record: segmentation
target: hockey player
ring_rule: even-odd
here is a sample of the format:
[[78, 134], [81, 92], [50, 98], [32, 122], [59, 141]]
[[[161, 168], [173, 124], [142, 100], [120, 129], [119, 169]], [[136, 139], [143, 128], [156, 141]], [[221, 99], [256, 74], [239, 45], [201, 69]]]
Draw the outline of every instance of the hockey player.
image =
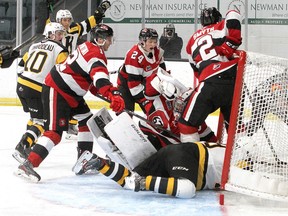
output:
[[143, 28], [139, 34], [139, 43], [133, 46], [126, 54], [123, 66], [118, 70], [120, 70], [117, 81], [118, 87], [124, 98], [125, 102], [126, 109], [134, 111], [135, 103], [138, 103], [144, 113], [147, 113], [152, 105], [150, 101], [146, 99], [143, 93], [145, 79], [149, 76], [154, 72], [158, 70], [159, 66], [164, 69], [166, 68], [164, 61], [163, 56], [164, 51], [158, 47], [158, 34], [156, 30], [151, 28]]
[[44, 34], [45, 38], [43, 41], [31, 45], [28, 52], [23, 57], [19, 65], [24, 67], [24, 71], [18, 75], [17, 86], [17, 94], [23, 107], [24, 112], [30, 113], [30, 119], [27, 125], [27, 130], [16, 147], [13, 157], [20, 162], [23, 162], [27, 157], [32, 145], [34, 145], [38, 138], [44, 132], [43, 111], [43, 107], [41, 98], [42, 86], [44, 80], [47, 75], [55, 64], [63, 63], [66, 59], [68, 55], [68, 50], [60, 43], [64, 35], [65, 31], [64, 27], [60, 23], [52, 22], [46, 25]]
[[190, 39], [186, 47], [187, 53], [190, 55], [189, 59], [194, 69], [198, 74], [199, 83], [195, 90], [189, 98], [186, 106], [179, 120], [180, 137], [182, 142], [192, 142], [199, 141], [198, 127], [204, 122], [208, 115], [219, 108], [224, 117], [226, 124], [228, 128], [235, 81], [236, 75], [238, 58], [234, 58], [233, 54], [241, 44], [241, 25], [240, 14], [233, 10], [228, 12], [225, 19], [221, 21], [222, 16], [218, 10], [215, 7], [202, 10], [200, 18], [203, 28], [194, 33]]
[[109, 48], [113, 40], [113, 29], [106, 25], [101, 24], [91, 31], [91, 42], [86, 42], [80, 45], [67, 59], [64, 63], [55, 66], [47, 76], [43, 88], [43, 106], [48, 108], [44, 110], [45, 128], [46, 130], [38, 140], [37, 144], [33, 148], [25, 162], [19, 166], [19, 174], [34, 180], [39, 181], [41, 176], [32, 169], [38, 167], [42, 161], [46, 158], [52, 148], [60, 142], [63, 131], [67, 130], [69, 120], [71, 115], [78, 120], [79, 126], [78, 140], [79, 156], [84, 150], [92, 151], [93, 145], [93, 137], [86, 124], [88, 119], [92, 116], [91, 112], [83, 97], [89, 91], [93, 94], [100, 94], [111, 101], [110, 107], [117, 113], [121, 112], [124, 108], [124, 101], [120, 93], [117, 88], [113, 86], [109, 79], [109, 74], [107, 68], [107, 60], [105, 53]]
[[[146, 78], [145, 83], [144, 90], [144, 94], [146, 98], [152, 101], [152, 105], [150, 109], [147, 114], [147, 120], [154, 124], [159, 125], [166, 130], [164, 131], [158, 130], [150, 124], [144, 121], [139, 120], [139, 125], [144, 134], [146, 134], [151, 142], [157, 150], [167, 145], [172, 144], [176, 144], [180, 143], [180, 134], [178, 124], [178, 120], [180, 116], [187, 99], [193, 90], [186, 87], [180, 83], [178, 87], [163, 78], [163, 76], [174, 79], [168, 72], [161, 69], [159, 69], [157, 73], [154, 73], [150, 76]], [[201, 141], [217, 142], [217, 138], [211, 128], [207, 126], [204, 121], [199, 128], [198, 131]], [[166, 75], [162, 74], [165, 73]]]
[[[77, 23], [73, 22], [73, 17], [70, 11], [68, 10], [59, 10], [56, 15], [56, 22], [61, 23], [65, 28], [67, 32], [65, 36], [62, 40], [63, 45], [68, 49], [69, 53], [72, 53], [76, 48], [78, 39], [82, 36], [87, 34], [94, 27], [101, 22], [104, 16], [105, 12], [111, 5], [109, 1], [103, 1], [95, 11], [93, 15], [89, 17], [85, 20], [81, 22]], [[69, 139], [73, 136], [71, 135], [77, 135], [78, 131], [77, 124], [78, 124], [77, 120], [73, 119], [69, 120], [69, 125], [67, 133], [66, 138]]]
[[88, 152], [84, 152], [83, 155], [90, 154], [91, 159], [88, 162], [80, 158], [76, 164], [82, 166], [81, 173], [91, 169], [97, 169], [99, 172], [113, 180], [124, 188], [136, 191], [153, 191], [157, 193], [165, 194], [180, 198], [191, 198], [195, 196], [196, 191], [207, 189], [216, 189], [220, 187], [220, 185], [225, 149], [226, 148], [216, 143], [200, 142], [194, 143], [183, 143], [176, 145], [169, 145], [162, 148], [137, 166], [133, 171], [131, 171], [122, 165], [109, 160], [101, 158], [95, 154]]
[[19, 53], [18, 51], [14, 51], [11, 46], [5, 45], [0, 45], [0, 68], [9, 68], [13, 62], [18, 56], [19, 58]]
[[56, 21], [64, 26], [67, 32], [65, 36], [62, 41], [63, 45], [68, 49], [69, 53], [72, 53], [76, 48], [78, 38], [84, 35], [85, 35], [93, 28], [98, 24], [100, 24], [103, 18], [106, 11], [111, 5], [109, 1], [103, 1], [95, 11], [93, 15], [89, 17], [85, 20], [81, 22], [77, 23], [73, 22], [73, 17], [70, 11], [68, 10], [59, 10], [56, 15]]

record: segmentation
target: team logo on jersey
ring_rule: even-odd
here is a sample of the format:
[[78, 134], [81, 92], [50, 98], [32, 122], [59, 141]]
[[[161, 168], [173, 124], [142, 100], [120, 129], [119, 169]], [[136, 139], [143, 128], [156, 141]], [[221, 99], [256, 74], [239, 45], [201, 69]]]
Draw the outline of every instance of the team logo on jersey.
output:
[[146, 68], [146, 71], [148, 71], [152, 70], [152, 68], [149, 64]]
[[216, 70], [220, 68], [221, 67], [221, 63], [218, 63], [213, 65], [213, 70]]
[[60, 118], [62, 119], [59, 119], [59, 126], [62, 127], [67, 125], [66, 120], [64, 118]]
[[155, 118], [154, 116], [152, 120], [154, 124], [163, 126], [163, 122], [161, 118], [159, 116], [155, 116]]

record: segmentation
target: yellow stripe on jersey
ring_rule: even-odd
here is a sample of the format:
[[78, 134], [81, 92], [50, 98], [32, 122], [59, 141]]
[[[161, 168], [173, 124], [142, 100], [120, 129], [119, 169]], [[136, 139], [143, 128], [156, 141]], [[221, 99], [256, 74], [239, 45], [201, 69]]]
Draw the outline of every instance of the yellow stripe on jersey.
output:
[[203, 180], [205, 176], [205, 166], [206, 152], [205, 148], [202, 144], [202, 143], [195, 142], [196, 145], [198, 145], [199, 153], [198, 171], [198, 175], [197, 180], [196, 190], [200, 190], [202, 189], [203, 181]]
[[166, 194], [171, 195], [173, 194], [174, 185], [175, 179], [174, 177], [170, 177], [172, 178], [168, 178], [168, 182], [167, 187]]
[[29, 53], [27, 51], [22, 58], [24, 62], [25, 64], [29, 56]]
[[73, 27], [68, 30], [68, 33], [72, 34], [76, 32], [79, 33], [80, 32], [79, 25], [77, 25]]
[[62, 63], [66, 60], [68, 56], [68, 52], [63, 52], [59, 53], [59, 54], [56, 59], [56, 64], [58, 64]]
[[42, 92], [42, 85], [38, 85], [27, 80], [25, 80], [20, 77], [18, 77], [18, 81], [17, 79], [18, 83], [19, 83], [26, 86], [39, 92]]
[[88, 18], [91, 28], [94, 28], [95, 27], [97, 23], [96, 24], [96, 20], [94, 16], [95, 15], [91, 16]]

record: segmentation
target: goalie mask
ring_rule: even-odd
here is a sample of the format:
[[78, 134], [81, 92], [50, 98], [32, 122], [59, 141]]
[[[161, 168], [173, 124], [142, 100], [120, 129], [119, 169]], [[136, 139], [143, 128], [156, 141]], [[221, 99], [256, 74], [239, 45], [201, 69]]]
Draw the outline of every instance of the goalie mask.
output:
[[[90, 36], [91, 34], [91, 42], [93, 42], [97, 44], [98, 46], [102, 46], [104, 45], [106, 40], [110, 37], [111, 41], [112, 40], [113, 34], [113, 29], [107, 25], [103, 24], [100, 24], [95, 27], [96, 28], [91, 29]], [[103, 43], [99, 43], [98, 40], [99, 39], [103, 39], [104, 41]]]
[[178, 121], [184, 111], [186, 105], [188, 100], [188, 97], [192, 94], [193, 90], [191, 87], [190, 89], [189, 89], [176, 98], [173, 102], [173, 113], [176, 121]]
[[221, 21], [222, 20], [222, 16], [220, 12], [214, 7], [206, 9], [203, 9], [201, 12], [200, 19], [202, 26], [207, 26], [212, 24], [216, 24], [216, 23]]

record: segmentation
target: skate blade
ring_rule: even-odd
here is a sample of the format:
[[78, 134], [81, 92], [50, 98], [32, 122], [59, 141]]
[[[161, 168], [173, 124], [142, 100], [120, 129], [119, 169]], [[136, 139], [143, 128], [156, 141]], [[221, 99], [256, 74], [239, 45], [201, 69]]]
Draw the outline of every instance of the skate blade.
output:
[[14, 159], [15, 159], [21, 164], [23, 164], [26, 159], [22, 157], [21, 157], [20, 153], [16, 150], [15, 151], [12, 155]]
[[77, 140], [78, 138], [78, 136], [74, 134], [66, 134], [65, 139], [70, 140]]
[[72, 171], [77, 175], [81, 173], [80, 172], [82, 169], [84, 164], [85, 164], [92, 158], [93, 154], [86, 150], [87, 151], [84, 151], [76, 162], [76, 164], [72, 167]]
[[18, 168], [14, 173], [14, 175], [21, 178], [25, 180], [29, 180], [27, 181], [37, 183], [40, 181], [40, 177], [41, 176], [37, 177], [33, 175], [27, 175], [23, 170]]
[[83, 175], [89, 175], [87, 176], [92, 175], [96, 175], [100, 173], [98, 170], [94, 169], [91, 169], [82, 174]]

